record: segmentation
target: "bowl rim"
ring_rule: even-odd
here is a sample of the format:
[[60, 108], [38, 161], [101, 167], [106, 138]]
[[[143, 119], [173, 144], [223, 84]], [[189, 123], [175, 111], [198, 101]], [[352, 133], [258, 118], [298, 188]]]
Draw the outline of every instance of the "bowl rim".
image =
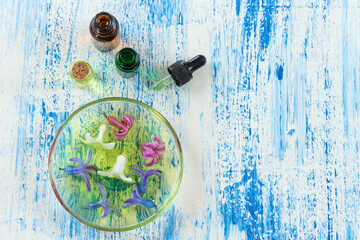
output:
[[[107, 98], [101, 98], [83, 105], [70, 114], [58, 129], [53, 140], [51, 144], [50, 150], [48, 158], [48, 169], [52, 188], [58, 200], [61, 204], [71, 215], [82, 223], [93, 228], [106, 231], [117, 232], [126, 231], [141, 227], [151, 222], [159, 216], [170, 204], [178, 191], [180, 184], [182, 180], [183, 170], [183, 159], [181, 145], [178, 137], [175, 131], [171, 125], [166, 119], [166, 118], [153, 108], [150, 106], [139, 101], [133, 99], [120, 97], [109, 97]], [[73, 212], [62, 199], [56, 187], [53, 177], [52, 169], [51, 164], [54, 151], [55, 144], [58, 138], [64, 127], [73, 117], [86, 108], [101, 102], [106, 102], [109, 101], [116, 101], [129, 102], [134, 103], [143, 107], [149, 110], [159, 117], [167, 126], [171, 133], [175, 139], [175, 142], [179, 150], [180, 169], [179, 178], [174, 192], [166, 204], [159, 211], [149, 218], [142, 222], [131, 226], [119, 228], [102, 227], [86, 220]]]

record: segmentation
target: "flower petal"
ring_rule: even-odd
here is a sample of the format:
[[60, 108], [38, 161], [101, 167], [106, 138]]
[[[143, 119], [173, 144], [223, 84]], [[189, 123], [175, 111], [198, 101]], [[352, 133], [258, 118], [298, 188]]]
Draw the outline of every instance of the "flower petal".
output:
[[155, 152], [153, 151], [144, 151], [143, 153], [142, 151], [142, 156], [144, 159], [153, 158], [155, 156]]
[[102, 199], [105, 200], [106, 198], [106, 191], [102, 186], [101, 184], [97, 183], [97, 185], [98, 185], [103, 197]]
[[119, 133], [115, 131], [113, 131], [114, 136], [119, 140], [121, 140], [125, 139], [125, 138], [127, 134], [127, 130], [122, 133]]
[[104, 112], [103, 114], [107, 119], [109, 124], [116, 127], [122, 126], [122, 124], [114, 117], [108, 117]]
[[138, 189], [140, 194], [144, 194], [145, 193], [147, 189], [147, 185], [145, 179], [144, 181], [142, 177], [141, 181], [136, 183], [138, 185]]
[[132, 168], [137, 171], [142, 175], [144, 174], [144, 171], [139, 168], [140, 167], [134, 166]]
[[106, 172], [98, 171], [97, 173], [101, 176], [109, 176], [113, 174], [110, 172]]
[[103, 205], [99, 202], [95, 203], [91, 203], [87, 205], [89, 206], [86, 207], [86, 209], [93, 210], [102, 206]]
[[145, 152], [145, 150], [149, 151], [153, 151], [154, 147], [155, 149], [155, 144], [151, 142], [145, 142], [147, 143], [143, 143], [142, 142], [141, 147]]
[[90, 133], [89, 132], [85, 134], [85, 137], [87, 141], [91, 143], [95, 143], [97, 141], [95, 139], [91, 137]]
[[125, 205], [121, 206], [124, 208], [126, 208], [132, 205], [141, 205], [146, 207], [149, 208], [155, 207], [155, 205], [151, 200], [147, 200], [141, 197], [139, 193], [138, 187], [138, 183], [137, 185], [136, 183], [135, 188], [132, 193], [133, 193], [133, 198], [130, 198], [125, 201]]
[[91, 191], [91, 187], [88, 179], [85, 174], [80, 174], [84, 179], [86, 183], [88, 191], [90, 192]]
[[90, 148], [88, 155], [88, 157], [85, 163], [84, 164], [85, 166], [88, 165], [91, 159], [92, 155], [92, 151]]
[[123, 131], [127, 131], [128, 129], [126, 125], [120, 122], [119, 122], [117, 126], [115, 126], [119, 129], [117, 130], [121, 132]]
[[152, 175], [156, 174], [157, 175], [161, 177], [161, 175], [158, 175], [162, 173], [162, 171], [160, 170], [155, 169], [151, 169], [147, 171], [146, 172], [143, 177], [146, 182], [146, 179]]
[[144, 194], [146, 192], [147, 188], [147, 180], [149, 176], [150, 178], [150, 176], [155, 174], [156, 175], [160, 177], [161, 179], [161, 175], [160, 174], [162, 171], [155, 169], [151, 169], [147, 171], [146, 172], [143, 176], [142, 175], [141, 181], [139, 185], [139, 190], [141, 194]]
[[162, 158], [162, 155], [159, 154], [161, 153], [155, 152], [155, 163], [158, 164]]
[[150, 200], [144, 199], [142, 198], [140, 202], [139, 203], [139, 204], [148, 208], [152, 208], [157, 206]]
[[77, 168], [79, 167], [69, 166], [68, 166], [65, 168], [65, 172], [70, 175], [77, 174], [79, 174], [77, 172]]
[[155, 157], [151, 158], [151, 160], [147, 162], [143, 162], [144, 165], [149, 167], [150, 166], [154, 165], [155, 163], [155, 158], [153, 158]]
[[126, 208], [133, 205], [137, 205], [138, 204], [138, 200], [133, 198], [130, 198], [124, 201], [125, 205], [122, 206], [122, 208]]
[[136, 172], [130, 172], [129, 175], [128, 173], [126, 177], [128, 177], [133, 174], [138, 174], [136, 175], [140, 176], [140, 173]]
[[84, 171], [84, 173], [82, 174], [84, 174], [90, 178], [92, 178], [92, 176], [91, 172]]
[[157, 175], [160, 179], [162, 177], [161, 173], [163, 172], [161, 171], [160, 171], [157, 173], [154, 174]]
[[98, 136], [97, 137], [96, 142], [102, 143], [103, 141], [104, 135], [106, 132], [108, 128], [106, 124], [105, 123], [101, 125], [100, 124]]
[[164, 151], [165, 149], [165, 143], [161, 141], [158, 137], [154, 136], [153, 137], [153, 141], [157, 142], [156, 143], [156, 145], [155, 149], [158, 151]]
[[128, 125], [127, 126], [129, 130], [132, 126], [134, 121], [134, 120], [131, 116], [125, 115], [124, 114], [123, 119], [127, 121]]
[[78, 166], [80, 167], [75, 167], [75, 170], [76, 174], [85, 174], [85, 172], [83, 168], [84, 167]]
[[68, 161], [72, 161], [77, 163], [82, 166], [83, 166], [83, 161], [79, 158], [72, 158]]
[[104, 206], [104, 212], [102, 216], [103, 217], [105, 217], [109, 214], [110, 210], [107, 204], [105, 202], [103, 206]]
[[116, 143], [103, 143], [101, 144], [103, 148], [108, 149], [108, 150], [114, 148], [115, 144]]
[[98, 168], [97, 167], [93, 165], [91, 165], [83, 167], [84, 170], [88, 172], [92, 172], [90, 171], [94, 172], [97, 172], [98, 170]]
[[133, 191], [133, 197], [136, 198], [141, 198], [138, 187], [138, 184], [135, 184], [135, 189]]

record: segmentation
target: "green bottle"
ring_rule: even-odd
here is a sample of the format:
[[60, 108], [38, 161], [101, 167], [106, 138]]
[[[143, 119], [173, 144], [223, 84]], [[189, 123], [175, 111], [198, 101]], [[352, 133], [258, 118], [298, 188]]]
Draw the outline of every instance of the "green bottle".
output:
[[123, 48], [116, 54], [115, 58], [115, 62], [116, 68], [118, 72], [121, 76], [125, 78], [129, 78], [135, 76], [138, 71], [138, 70], [140, 63], [140, 58], [136, 51], [131, 48]]

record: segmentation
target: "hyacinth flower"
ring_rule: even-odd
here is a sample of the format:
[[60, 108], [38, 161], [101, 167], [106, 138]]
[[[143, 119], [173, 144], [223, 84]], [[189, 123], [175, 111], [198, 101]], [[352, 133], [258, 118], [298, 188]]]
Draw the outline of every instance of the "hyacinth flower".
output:
[[110, 150], [108, 149], [112, 149], [115, 145], [115, 143], [103, 143], [103, 139], [106, 132], [108, 128], [106, 124], [102, 124], [99, 128], [99, 132], [98, 135], [96, 139], [92, 138], [89, 132], [85, 134], [86, 141], [83, 141], [87, 144], [95, 144], [97, 143], [104, 148]]
[[113, 131], [114, 136], [119, 140], [123, 140], [127, 136], [128, 132], [131, 128], [133, 126], [134, 120], [131, 116], [124, 115], [122, 120], [120, 121], [114, 117], [108, 117], [104, 112], [103, 114], [107, 119], [110, 125], [113, 126], [117, 127], [118, 129], [117, 131]]
[[149, 200], [142, 198], [139, 192], [138, 186], [136, 183], [135, 188], [132, 193], [133, 197], [128, 199], [123, 202], [126, 204], [121, 207], [126, 208], [133, 205], [140, 205], [144, 206], [148, 208], [152, 208], [157, 206], [150, 200]]
[[128, 177], [127, 178], [124, 172], [127, 161], [125, 155], [119, 155], [116, 160], [116, 162], [111, 170], [107, 172], [98, 171], [98, 174], [102, 176], [106, 176], [112, 178], [117, 178], [121, 179], [126, 182], [130, 183], [133, 182], [133, 179]]
[[[90, 192], [91, 190], [91, 188], [88, 177], [92, 178], [92, 173], [96, 173], [98, 170], [98, 168], [96, 166], [92, 165], [88, 165], [91, 159], [92, 154], [92, 150], [90, 148], [88, 157], [85, 163], [80, 159], [78, 158], [72, 158], [69, 160], [77, 163], [81, 166], [74, 167], [76, 166], [67, 166], [65, 169], [66, 174], [73, 175], [78, 174], [83, 177], [86, 183], [88, 191]], [[63, 170], [65, 170], [63, 169], [61, 168], [59, 169]]]
[[114, 200], [115, 194], [111, 197], [108, 199], [106, 199], [106, 195], [107, 195], [106, 191], [102, 186], [101, 184], [97, 183], [102, 194], [102, 200], [101, 200], [98, 202], [94, 203], [90, 203], [85, 209], [94, 210], [100, 207], [104, 207], [104, 212], [102, 216], [102, 217], [106, 217], [109, 214], [110, 210], [113, 210], [118, 217], [120, 217], [120, 212], [112, 205], [109, 203]]
[[141, 178], [140, 182], [137, 182], [139, 192], [141, 195], [145, 193], [147, 189], [147, 180], [150, 176], [155, 174], [156, 175], [161, 178], [161, 175], [162, 171], [160, 170], [155, 169], [151, 169], [145, 172], [139, 168], [138, 168], [135, 166], [133, 166], [133, 169], [137, 172], [132, 172], [128, 174], [128, 176], [132, 174], [136, 174], [140, 176]]
[[151, 166], [155, 164], [158, 164], [162, 158], [162, 155], [161, 155], [165, 150], [165, 143], [161, 141], [158, 137], [154, 136], [153, 135], [153, 140], [155, 143], [155, 144], [152, 142], [143, 143], [142, 142], [141, 147], [143, 151], [142, 153], [142, 157], [145, 159], [151, 159], [147, 162], [142, 163], [146, 166]]

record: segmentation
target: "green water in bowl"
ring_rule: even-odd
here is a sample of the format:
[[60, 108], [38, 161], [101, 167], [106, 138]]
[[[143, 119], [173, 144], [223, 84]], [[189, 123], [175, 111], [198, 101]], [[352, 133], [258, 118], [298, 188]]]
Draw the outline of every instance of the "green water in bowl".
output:
[[[176, 191], [181, 177], [181, 154], [177, 139], [171, 132], [168, 125], [158, 116], [148, 109], [131, 102], [116, 101], [98, 103], [82, 110], [70, 119], [60, 132], [54, 145], [50, 169], [54, 184], [61, 200], [71, 213], [85, 223], [97, 228], [111, 230], [120, 230], [140, 226], [154, 216], [166, 206]], [[108, 171], [114, 166], [117, 156], [123, 153], [127, 147], [131, 147], [126, 151], [127, 163], [125, 171], [126, 175], [131, 172], [134, 165], [140, 166], [144, 171], [151, 169], [157, 169], [162, 171], [162, 179], [155, 175], [148, 178], [147, 185], [148, 189], [142, 198], [152, 200], [157, 207], [149, 209], [143, 206], [131, 206], [123, 209], [124, 201], [131, 197], [135, 184], [125, 182], [120, 179], [94, 175], [90, 180], [91, 192], [88, 192], [84, 179], [79, 175], [69, 175], [65, 172], [60, 170], [68, 165], [78, 166], [68, 160], [77, 156], [85, 162], [87, 158], [89, 150], [92, 149], [92, 158], [90, 164], [98, 167], [99, 171]], [[110, 150], [103, 149], [99, 146], [86, 144], [80, 139], [85, 139], [85, 135], [88, 131], [93, 138], [97, 137], [100, 125], [108, 122], [102, 114], [103, 112], [119, 119], [124, 115], [128, 115], [134, 117], [134, 123], [127, 136], [123, 141], [117, 140], [112, 133], [116, 128], [109, 125], [104, 138], [104, 143], [115, 142], [115, 147]], [[142, 160], [140, 144], [146, 142], [152, 141], [152, 134], [158, 137], [167, 145], [161, 162], [150, 167], [143, 166], [144, 158]], [[112, 210], [107, 217], [101, 218], [104, 208], [99, 208], [95, 210], [84, 209], [89, 203], [100, 201], [102, 197], [96, 181], [106, 188], [108, 198], [115, 194], [114, 201], [110, 203], [121, 212], [120, 218]], [[138, 175], [129, 175], [135, 180], [139, 180]]]

